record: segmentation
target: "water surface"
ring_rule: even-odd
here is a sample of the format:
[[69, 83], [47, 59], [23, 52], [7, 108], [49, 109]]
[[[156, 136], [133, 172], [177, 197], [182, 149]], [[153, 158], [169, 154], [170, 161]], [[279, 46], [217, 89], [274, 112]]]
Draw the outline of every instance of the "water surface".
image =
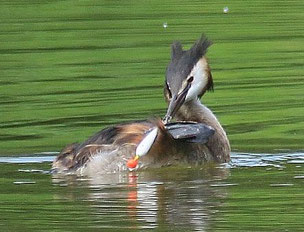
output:
[[[221, 1], [190, 1], [172, 0], [134, 1], [52, 0], [44, 1], [28, 0], [0, 1], [0, 211], [0, 231], [119, 231], [152, 229], [161, 231], [249, 231], [302, 231], [304, 210], [303, 185], [304, 98], [304, 42], [303, 0], [265, 1]], [[166, 66], [170, 58], [170, 45], [173, 40], [180, 40], [187, 49], [203, 32], [215, 43], [207, 52], [215, 83], [215, 91], [207, 93], [202, 101], [216, 113], [227, 132], [233, 149], [232, 160], [228, 165], [191, 167], [175, 167], [131, 173], [124, 173], [99, 177], [52, 176], [49, 172], [54, 155], [69, 143], [82, 141], [106, 126], [124, 121], [164, 116], [166, 106], [162, 96], [162, 88]], [[228, 7], [228, 13], [223, 12], [223, 7]]]
[[251, 154], [233, 153], [231, 163], [224, 165], [207, 165], [196, 167], [173, 167], [90, 177], [64, 176], [53, 175], [49, 173], [50, 162], [55, 156], [38, 155], [27, 157], [1, 157], [0, 162], [1, 190], [0, 207], [1, 213], [0, 228], [11, 231], [49, 230], [54, 231], [81, 231], [85, 230], [118, 231], [152, 229], [168, 231], [279, 231], [301, 231], [304, 225], [303, 219], [304, 207], [303, 201], [304, 173], [304, 157], [302, 153], [288, 154]]

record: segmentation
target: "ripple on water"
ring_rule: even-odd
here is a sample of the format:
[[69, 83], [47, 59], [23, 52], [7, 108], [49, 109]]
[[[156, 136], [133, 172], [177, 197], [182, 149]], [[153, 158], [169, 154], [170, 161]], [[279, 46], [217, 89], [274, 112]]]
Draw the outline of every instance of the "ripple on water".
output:
[[229, 162], [228, 167], [234, 168], [241, 167], [266, 167], [271, 166], [269, 167], [283, 168], [285, 163], [296, 164], [300, 164], [304, 163], [304, 153], [285, 153], [269, 154], [265, 154], [243, 153], [236, 153], [232, 152], [231, 155], [231, 162]]
[[[49, 162], [53, 162], [56, 156], [53, 155], [51, 156], [46, 155], [49, 153], [41, 153], [43, 154], [38, 154], [34, 156], [28, 156], [10, 157], [0, 157], [0, 163], [15, 163], [19, 164], [26, 163], [38, 163]], [[55, 152], [51, 154], [57, 154], [57, 152]]]
[[[241, 153], [231, 152], [231, 161], [227, 164], [222, 165], [229, 168], [246, 167], [270, 167], [283, 168], [285, 163], [292, 164], [304, 164], [304, 153], [300, 152], [294, 153], [285, 153], [269, 154], [261, 153], [263, 154], [251, 153]], [[56, 156], [47, 154], [57, 154], [57, 152], [46, 152], [48, 153], [43, 153], [32, 156], [7, 157], [0, 157], [0, 163], [17, 163], [21, 164], [32, 163], [36, 163], [53, 162]], [[26, 169], [19, 169], [20, 172], [45, 172], [44, 170]]]
[[13, 183], [17, 185], [34, 184], [36, 184], [36, 182], [35, 181], [27, 180], [21, 180], [19, 181], [14, 181]]
[[48, 170], [34, 169], [18, 169], [18, 172], [31, 173], [39, 173], [46, 174], [50, 174], [50, 171]]
[[300, 175], [302, 176], [294, 176], [295, 179], [304, 179], [304, 175]]
[[294, 185], [295, 184], [287, 183], [280, 183], [278, 184], [270, 184], [271, 187], [289, 187]]

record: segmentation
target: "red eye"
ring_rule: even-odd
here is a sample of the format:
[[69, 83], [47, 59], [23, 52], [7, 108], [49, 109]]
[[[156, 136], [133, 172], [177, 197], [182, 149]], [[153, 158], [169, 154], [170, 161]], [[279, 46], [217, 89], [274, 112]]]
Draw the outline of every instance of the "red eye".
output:
[[194, 77], [192, 76], [188, 78], [187, 81], [189, 83], [191, 83], [193, 81]]

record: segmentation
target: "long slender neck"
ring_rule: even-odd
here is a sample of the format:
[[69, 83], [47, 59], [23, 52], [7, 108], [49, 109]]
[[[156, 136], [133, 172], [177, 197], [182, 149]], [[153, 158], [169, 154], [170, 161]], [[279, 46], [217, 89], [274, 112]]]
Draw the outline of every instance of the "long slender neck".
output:
[[211, 137], [206, 145], [218, 161], [224, 162], [229, 161], [230, 157], [230, 146], [229, 141], [225, 132], [221, 125], [214, 114], [213, 114], [211, 110], [202, 104], [199, 99], [184, 103], [177, 113], [176, 118], [177, 120], [192, 121], [204, 123], [214, 128], [216, 133]]

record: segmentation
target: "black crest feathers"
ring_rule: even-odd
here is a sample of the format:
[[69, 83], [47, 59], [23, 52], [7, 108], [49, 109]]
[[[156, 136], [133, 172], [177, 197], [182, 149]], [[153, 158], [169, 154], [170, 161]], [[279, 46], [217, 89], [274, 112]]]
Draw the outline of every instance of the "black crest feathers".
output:
[[184, 63], [186, 62], [193, 66], [198, 60], [204, 56], [207, 52], [208, 47], [213, 43], [209, 40], [207, 38], [204, 34], [202, 34], [199, 40], [196, 41], [192, 47], [188, 50], [183, 50], [182, 45], [180, 42], [176, 41], [171, 45], [171, 61], [176, 61], [182, 58]]
[[178, 59], [182, 56], [183, 52], [182, 46], [180, 42], [176, 41], [171, 45], [171, 58], [172, 60], [177, 59]]
[[203, 33], [201, 37], [201, 38], [195, 42], [195, 44], [188, 50], [189, 54], [189, 56], [193, 59], [193, 63], [195, 63], [207, 53], [207, 49], [212, 45], [212, 42], [209, 40], [207, 38]]

